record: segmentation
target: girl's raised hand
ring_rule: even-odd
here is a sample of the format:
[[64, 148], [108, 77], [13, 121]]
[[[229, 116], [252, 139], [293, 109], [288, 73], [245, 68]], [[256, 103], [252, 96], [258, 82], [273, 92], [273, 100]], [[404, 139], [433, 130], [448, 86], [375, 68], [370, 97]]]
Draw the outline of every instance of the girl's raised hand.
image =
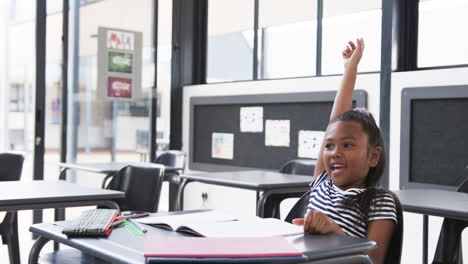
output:
[[358, 38], [355, 44], [353, 41], [349, 41], [348, 44], [344, 50], [343, 49], [342, 55], [344, 60], [344, 64], [345, 68], [352, 67], [357, 67], [362, 57], [364, 49], [364, 42], [362, 38]]

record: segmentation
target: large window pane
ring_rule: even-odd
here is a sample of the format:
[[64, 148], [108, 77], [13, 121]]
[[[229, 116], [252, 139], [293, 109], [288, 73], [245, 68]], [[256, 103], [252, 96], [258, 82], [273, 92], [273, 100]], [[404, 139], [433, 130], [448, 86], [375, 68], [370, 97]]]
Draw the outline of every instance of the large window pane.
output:
[[56, 180], [58, 176], [58, 164], [60, 160], [61, 118], [62, 102], [62, 48], [62, 1], [53, 0], [47, 2], [47, 8], [48, 14], [46, 22], [46, 76], [45, 121], [45, 132], [44, 179]]
[[285, 6], [285, 2], [280, 0], [270, 0], [268, 1], [260, 1], [259, 12], [259, 40], [259, 52], [259, 66], [260, 64], [259, 78], [280, 78], [302, 76], [315, 75], [316, 57], [316, 33], [317, 1], [306, 0], [290, 1]]
[[419, 21], [418, 44], [418, 67], [442, 66], [447, 65], [468, 64], [468, 52], [466, 46], [468, 39], [468, 34], [465, 33], [465, 28], [468, 23], [468, 2], [465, 0], [421, 0], [419, 4]]
[[[90, 1], [80, 7], [78, 69], [78, 86], [73, 88], [73, 101], [69, 108], [72, 112], [71, 121], [73, 127], [69, 132], [69, 139], [70, 143], [69, 155], [71, 159], [80, 162], [137, 161], [146, 159], [149, 149], [149, 105], [151, 94], [151, 88], [154, 83], [154, 50], [152, 39], [153, 1], [149, 0], [126, 1], [122, 0], [106, 0], [94, 2]], [[142, 60], [141, 65], [134, 65], [136, 56], [133, 51], [141, 48], [136, 46], [128, 49], [112, 47], [121, 60], [130, 59], [128, 70], [115, 68], [120, 66], [114, 63], [107, 70], [118, 73], [110, 74], [106, 81], [106, 85], [98, 84], [98, 41], [97, 34], [100, 27], [111, 28], [119, 32], [128, 30], [142, 33]], [[113, 87], [113, 82], [125, 85], [129, 80], [133, 98], [129, 99], [107, 97], [109, 87]], [[135, 80], [131, 75], [135, 72], [141, 76], [141, 96], [133, 97], [136, 90]], [[114, 42], [118, 43], [126, 41], [126, 36], [116, 35]], [[110, 52], [102, 55], [109, 61], [113, 61]]]
[[3, 34], [0, 39], [4, 47], [0, 51], [0, 57], [3, 59], [0, 68], [2, 78], [0, 86], [1, 93], [0, 104], [2, 119], [0, 136], [3, 143], [0, 147], [0, 151], [18, 151], [24, 154], [25, 158], [22, 179], [31, 180], [33, 175], [34, 129], [35, 93], [35, 14], [36, 1], [20, 0], [8, 0], [6, 1], [1, 1], [2, 23]]
[[323, 20], [322, 64], [322, 74], [338, 74], [343, 72], [342, 52], [349, 39], [354, 41], [359, 37], [363, 37], [366, 45], [364, 55], [359, 66], [359, 72], [376, 71], [380, 71], [381, 39], [381, 1], [369, 0], [348, 1], [344, 0], [336, 0], [334, 1], [324, 1]]
[[254, 0], [240, 0], [236, 1], [224, 0], [211, 0], [208, 4], [208, 33], [207, 82], [221, 82], [241, 80], [251, 80], [253, 75], [253, 30]]

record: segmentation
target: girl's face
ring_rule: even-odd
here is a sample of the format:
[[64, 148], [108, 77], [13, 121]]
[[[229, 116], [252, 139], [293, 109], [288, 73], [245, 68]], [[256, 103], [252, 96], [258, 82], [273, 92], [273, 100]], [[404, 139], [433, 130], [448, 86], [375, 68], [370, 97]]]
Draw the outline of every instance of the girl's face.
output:
[[365, 188], [366, 177], [370, 168], [376, 166], [380, 158], [381, 148], [377, 147], [369, 146], [368, 137], [358, 122], [352, 121], [338, 121], [333, 123], [328, 127], [325, 139], [325, 146], [323, 152], [323, 159], [325, 170], [335, 184], [343, 190], [351, 188]]

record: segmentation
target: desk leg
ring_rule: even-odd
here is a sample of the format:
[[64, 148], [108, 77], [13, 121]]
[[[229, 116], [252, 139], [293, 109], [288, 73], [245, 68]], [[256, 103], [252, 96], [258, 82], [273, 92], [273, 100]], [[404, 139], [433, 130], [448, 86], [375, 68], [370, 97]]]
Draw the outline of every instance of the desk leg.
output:
[[184, 190], [186, 186], [189, 182], [187, 179], [183, 179], [180, 184], [177, 193], [177, 198], [176, 202], [177, 206], [177, 210], [182, 211], [183, 209], [183, 196]]
[[427, 264], [428, 258], [428, 215], [423, 215], [423, 257], [422, 263], [424, 264]]
[[29, 264], [37, 264], [38, 262], [40, 252], [45, 244], [50, 240], [39, 235], [39, 237], [38, 238], [33, 245], [29, 254], [28, 263]]
[[181, 181], [180, 183], [180, 179], [177, 173], [177, 180], [175, 180], [174, 176], [171, 177], [169, 181], [169, 212], [174, 211], [176, 211], [178, 207], [178, 199], [179, 193], [178, 191], [180, 187]]
[[[54, 220], [57, 221], [61, 221], [65, 220], [65, 208], [56, 208], [54, 211]], [[67, 172], [68, 168], [62, 168], [59, 175], [59, 180], [63, 180], [66, 181], [67, 179]], [[59, 243], [55, 242], [54, 243], [54, 251], [58, 251], [59, 249]]]
[[[65, 209], [63, 208], [56, 208], [55, 210], [54, 217], [55, 221], [58, 221], [65, 220]], [[67, 177], [67, 172], [68, 168], [62, 168], [59, 175], [59, 180], [63, 180], [66, 181]]]
[[267, 191], [263, 191], [257, 203], [257, 216], [264, 218], [265, 217], [272, 217], [269, 215], [265, 215], [265, 208], [267, 200], [271, 194], [270, 191], [266, 190]]

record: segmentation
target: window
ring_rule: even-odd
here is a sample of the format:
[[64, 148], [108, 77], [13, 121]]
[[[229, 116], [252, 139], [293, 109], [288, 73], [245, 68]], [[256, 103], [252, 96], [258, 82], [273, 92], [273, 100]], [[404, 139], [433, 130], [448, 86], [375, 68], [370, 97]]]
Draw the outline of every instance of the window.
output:
[[[71, 160], [81, 162], [91, 161], [96, 162], [121, 161], [147, 161], [149, 149], [149, 131], [150, 127], [149, 106], [151, 95], [151, 89], [154, 84], [154, 68], [153, 22], [153, 1], [145, 0], [130, 1], [118, 0], [106, 0], [89, 3], [93, 1], [83, 1], [80, 10], [80, 25], [78, 83], [73, 92], [73, 102], [69, 107], [68, 152]], [[106, 50], [98, 50], [99, 31], [101, 27], [110, 29], [104, 38]], [[107, 66], [104, 70], [106, 76], [99, 84], [98, 59], [101, 55]], [[141, 32], [141, 42], [139, 38]]]
[[365, 42], [365, 52], [359, 67], [359, 72], [380, 71], [381, 45], [381, 1], [367, 0], [350, 1], [342, 0], [336, 0], [334, 1], [324, 1], [323, 20], [322, 59], [322, 74], [339, 74], [343, 72], [342, 52], [349, 39], [354, 41], [359, 37], [363, 37]]
[[287, 9], [284, 1], [278, 0], [270, 0], [266, 1], [260, 1], [259, 6], [259, 63], [260, 67], [259, 74], [259, 78], [280, 78], [302, 76], [315, 75], [316, 57], [316, 45], [317, 25], [316, 21], [317, 15], [317, 1], [305, 0], [292, 1], [287, 3]]
[[251, 80], [253, 76], [253, 32], [254, 10], [254, 0], [240, 0], [236, 1], [222, 0], [211, 0], [208, 4], [208, 25], [207, 70], [207, 82], [223, 82], [243, 80]]
[[468, 41], [468, 35], [463, 31], [468, 22], [468, 17], [466, 14], [468, 11], [468, 2], [465, 0], [421, 0], [419, 4], [419, 23], [418, 46], [418, 67], [444, 66], [449, 65], [468, 64], [468, 52], [465, 45]]

